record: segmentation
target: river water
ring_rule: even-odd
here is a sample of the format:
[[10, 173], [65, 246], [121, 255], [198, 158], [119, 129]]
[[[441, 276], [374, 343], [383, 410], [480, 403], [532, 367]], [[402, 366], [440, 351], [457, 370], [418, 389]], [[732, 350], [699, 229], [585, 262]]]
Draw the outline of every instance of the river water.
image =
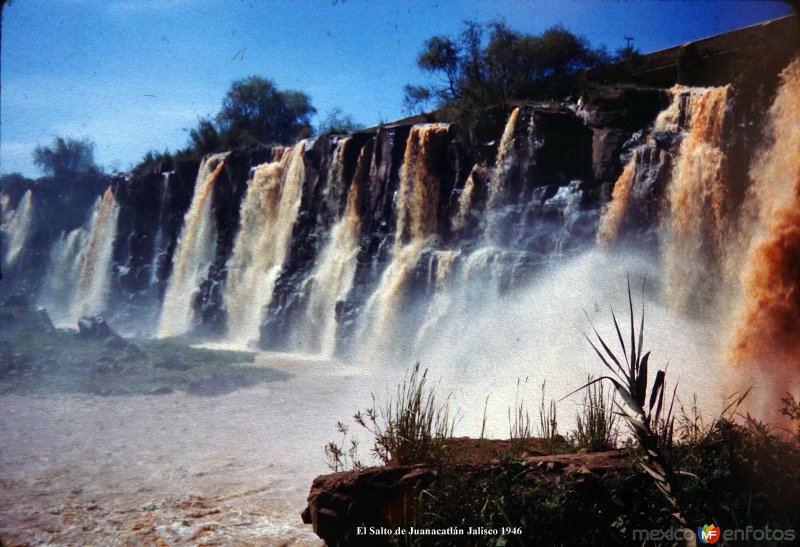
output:
[[[334, 438], [335, 421], [353, 413], [342, 400], [342, 392], [353, 393], [361, 383], [357, 372], [338, 364], [294, 356], [259, 354], [253, 366], [269, 366], [292, 374], [288, 381], [264, 383], [217, 397], [200, 397], [184, 394], [107, 397], [80, 394], [40, 397], [0, 396], [0, 515], [0, 536], [7, 544], [160, 545], [320, 545], [320, 541], [299, 518], [313, 477], [326, 471], [323, 443]], [[331, 409], [321, 417], [319, 409]]]

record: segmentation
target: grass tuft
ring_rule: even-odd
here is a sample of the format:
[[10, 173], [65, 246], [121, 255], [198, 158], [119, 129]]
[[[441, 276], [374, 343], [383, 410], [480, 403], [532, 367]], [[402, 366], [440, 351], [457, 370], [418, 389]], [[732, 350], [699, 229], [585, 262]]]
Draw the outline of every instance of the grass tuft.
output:
[[619, 434], [618, 421], [619, 415], [614, 411], [614, 407], [618, 404], [615, 393], [606, 391], [602, 383], [592, 383], [593, 378], [589, 376], [587, 380], [588, 386], [584, 392], [584, 397], [581, 411], [576, 418], [576, 429], [571, 436], [573, 442], [577, 448], [593, 452], [615, 449], [617, 447]]
[[[356, 413], [353, 417], [355, 423], [368, 431], [373, 437], [372, 453], [384, 464], [438, 463], [445, 459], [447, 443], [452, 439], [456, 420], [451, 414], [448, 395], [443, 402], [437, 400], [434, 386], [428, 387], [428, 370], [421, 371], [418, 362], [398, 386], [396, 395], [381, 407], [373, 393], [372, 397], [373, 403], [371, 407]], [[363, 466], [358, 458], [358, 442], [351, 439], [348, 446], [348, 429], [340, 422], [337, 427], [342, 436], [341, 444], [331, 441], [325, 448], [329, 467], [335, 471], [340, 471], [350, 467], [358, 470]]]

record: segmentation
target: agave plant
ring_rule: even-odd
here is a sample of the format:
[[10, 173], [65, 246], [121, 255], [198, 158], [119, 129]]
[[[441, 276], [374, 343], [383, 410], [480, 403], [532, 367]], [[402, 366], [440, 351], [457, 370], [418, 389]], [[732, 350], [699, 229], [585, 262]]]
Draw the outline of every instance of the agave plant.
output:
[[679, 505], [675, 490], [677, 473], [672, 464], [672, 443], [674, 428], [673, 410], [676, 396], [676, 387], [672, 392], [669, 405], [665, 405], [666, 399], [665, 370], [657, 371], [648, 395], [648, 380], [650, 351], [643, 353], [644, 331], [644, 305], [637, 331], [635, 323], [630, 283], [628, 279], [628, 296], [630, 319], [630, 339], [627, 345], [615, 313], [611, 310], [613, 321], [621, 352], [616, 354], [592, 325], [597, 344], [585, 333], [586, 339], [602, 362], [611, 374], [592, 380], [569, 395], [603, 381], [611, 382], [625, 405], [615, 402], [618, 414], [627, 421], [635, 438], [643, 450], [645, 457], [641, 464], [644, 469], [651, 477], [672, 508], [672, 513], [678, 524], [684, 528], [688, 527], [686, 515]]

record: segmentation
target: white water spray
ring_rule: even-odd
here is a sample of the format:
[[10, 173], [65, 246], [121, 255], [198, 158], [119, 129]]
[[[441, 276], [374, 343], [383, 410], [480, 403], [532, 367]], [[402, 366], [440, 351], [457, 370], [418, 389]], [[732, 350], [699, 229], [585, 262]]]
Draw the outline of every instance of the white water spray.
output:
[[228, 319], [227, 339], [231, 342], [243, 347], [258, 341], [266, 308], [272, 300], [274, 288], [288, 253], [292, 232], [300, 205], [305, 171], [303, 157], [305, 149], [305, 140], [293, 147], [285, 149], [280, 161], [263, 164], [256, 169], [241, 207], [240, 226], [229, 263], [224, 298]]
[[13, 212], [4, 211], [3, 226], [2, 231], [4, 232], [6, 243], [6, 251], [3, 256], [3, 266], [6, 268], [10, 267], [16, 262], [24, 248], [32, 227], [33, 221], [33, 202], [31, 190], [27, 190]]
[[105, 312], [110, 294], [111, 277], [113, 261], [113, 247], [116, 237], [119, 208], [111, 188], [108, 188], [94, 213], [89, 231], [80, 258], [80, 269], [73, 299], [70, 309], [70, 318], [73, 322], [85, 315], [94, 315]]
[[192, 306], [193, 296], [206, 276], [215, 256], [217, 232], [212, 213], [212, 192], [214, 185], [222, 170], [227, 154], [217, 154], [208, 158], [204, 158], [200, 166], [190, 207], [185, 216], [183, 226], [175, 249], [172, 272], [163, 301], [158, 331], [160, 337], [177, 335], [185, 333], [191, 329], [194, 323]]
[[[306, 348], [332, 358], [336, 347], [336, 303], [346, 298], [352, 286], [355, 273], [361, 224], [359, 209], [362, 182], [359, 176], [370, 159], [366, 152], [370, 149], [364, 147], [359, 157], [355, 175], [348, 191], [346, 208], [343, 216], [332, 228], [329, 241], [320, 256], [317, 267], [309, 279], [310, 287], [309, 303], [306, 313], [304, 344]], [[343, 158], [339, 149], [344, 147], [344, 141], [340, 141], [331, 171], [341, 177]]]

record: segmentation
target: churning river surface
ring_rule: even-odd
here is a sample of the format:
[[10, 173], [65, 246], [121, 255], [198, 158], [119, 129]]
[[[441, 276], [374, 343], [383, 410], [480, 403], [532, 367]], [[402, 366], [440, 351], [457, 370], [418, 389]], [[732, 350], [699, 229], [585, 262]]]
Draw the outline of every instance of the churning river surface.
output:
[[212, 398], [181, 394], [108, 397], [81, 394], [40, 397], [0, 396], [0, 537], [8, 544], [140, 545], [144, 544], [241, 545], [318, 545], [322, 543], [299, 518], [313, 477], [327, 471], [323, 449], [325, 440], [333, 438], [332, 418], [318, 415], [326, 409], [339, 409], [342, 392], [357, 386], [347, 369], [333, 363], [263, 354], [254, 363], [290, 373], [288, 381], [264, 383]]

